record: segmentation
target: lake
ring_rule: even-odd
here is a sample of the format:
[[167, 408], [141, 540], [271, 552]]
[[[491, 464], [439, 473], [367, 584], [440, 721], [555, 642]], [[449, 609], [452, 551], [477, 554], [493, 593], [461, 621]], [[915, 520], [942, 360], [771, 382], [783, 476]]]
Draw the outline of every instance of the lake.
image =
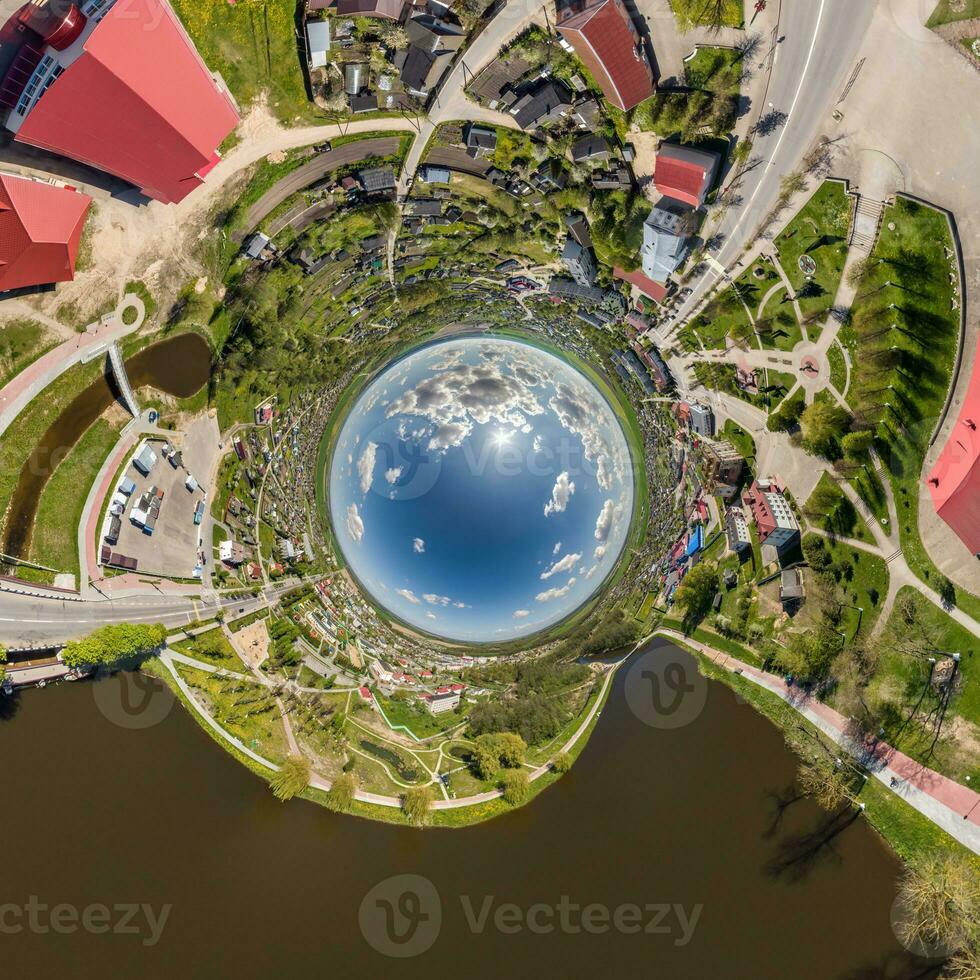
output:
[[[703, 710], [688, 725], [672, 730], [650, 727], [629, 710], [622, 668], [590, 742], [570, 772], [523, 809], [471, 829], [418, 831], [336, 815], [306, 801], [278, 802], [262, 782], [227, 755], [162, 687], [154, 686], [142, 713], [125, 704], [141, 696], [130, 676], [24, 692], [6, 707], [1, 729], [5, 838], [0, 904], [68, 904], [101, 928], [99, 905], [107, 905], [108, 932], [19, 932], [1, 937], [7, 976], [274, 977], [411, 975], [433, 977], [541, 977], [784, 978], [818, 980], [925, 977], [899, 946], [888, 923], [901, 865], [861, 817], [852, 820], [810, 864], [789, 858], [829, 816], [806, 799], [792, 804], [774, 824], [774, 797], [791, 789], [796, 765], [777, 729], [718, 682], [708, 682]], [[375, 947], [402, 954], [430, 944], [414, 958], [392, 959]], [[119, 932], [120, 920], [129, 905], [137, 910]], [[391, 875], [418, 877], [385, 884]]]

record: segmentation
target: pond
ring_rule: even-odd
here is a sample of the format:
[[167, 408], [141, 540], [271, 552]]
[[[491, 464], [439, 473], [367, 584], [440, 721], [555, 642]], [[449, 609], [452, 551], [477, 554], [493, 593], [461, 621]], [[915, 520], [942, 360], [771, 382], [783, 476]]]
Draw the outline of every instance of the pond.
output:
[[[4, 533], [3, 552], [13, 557], [26, 557], [29, 553], [35, 515], [44, 487], [58, 465], [88, 429], [112, 404], [119, 394], [113, 380], [102, 376], [78, 394], [46, 431], [22, 467], [12, 499]], [[148, 385], [177, 398], [190, 397], [208, 381], [211, 371], [211, 352], [207, 341], [197, 333], [188, 332], [149, 346], [126, 360], [126, 369], [133, 391]]]
[[[862, 818], [848, 820], [812, 861], [794, 861], [797, 844], [823, 832], [829, 816], [806, 799], [792, 803], [777, 822], [775, 799], [792, 789], [796, 764], [777, 729], [722, 685], [707, 681], [703, 710], [684, 727], [668, 730], [644, 724], [630, 708], [622, 669], [590, 742], [569, 773], [521, 810], [464, 830], [413, 830], [334, 814], [303, 800], [280, 804], [262, 782], [225, 753], [161, 687], [142, 691], [130, 676], [23, 693], [1, 722], [5, 803], [4, 902], [89, 905], [145, 903], [164, 924], [153, 947], [148, 925], [139, 934], [35, 934], [4, 935], [4, 967], [9, 976], [277, 977], [402, 975], [436, 977], [660, 977], [678, 980], [791, 977], [795, 980], [928, 977], [899, 947], [889, 924], [900, 864]], [[403, 964], [377, 951], [386, 944], [372, 915], [399, 908], [417, 912], [418, 928], [396, 952], [413, 953], [418, 942], [431, 947]], [[408, 880], [421, 902], [400, 903], [391, 893]], [[622, 909], [639, 908], [644, 931], [628, 931]], [[598, 906], [586, 928], [570, 906]], [[602, 913], [619, 916], [620, 928], [597, 928]]]

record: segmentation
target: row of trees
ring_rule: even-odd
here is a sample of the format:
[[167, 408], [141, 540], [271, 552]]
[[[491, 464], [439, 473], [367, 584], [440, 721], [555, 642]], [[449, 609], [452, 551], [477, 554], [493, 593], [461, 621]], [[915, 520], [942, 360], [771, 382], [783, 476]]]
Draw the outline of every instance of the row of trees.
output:
[[112, 666], [129, 659], [144, 656], [159, 649], [165, 642], [168, 630], [161, 624], [114, 624], [101, 627], [82, 639], [69, 642], [62, 650], [61, 659], [68, 667], [96, 666], [101, 665]]

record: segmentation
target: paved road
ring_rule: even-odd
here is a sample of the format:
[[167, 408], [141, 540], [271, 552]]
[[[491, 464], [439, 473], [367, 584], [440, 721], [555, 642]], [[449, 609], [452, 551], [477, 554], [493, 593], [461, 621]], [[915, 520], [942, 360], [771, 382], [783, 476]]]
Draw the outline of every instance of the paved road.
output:
[[313, 184], [338, 168], [362, 161], [367, 158], [392, 156], [398, 152], [399, 137], [385, 137], [381, 138], [358, 140], [345, 144], [331, 151], [314, 155], [309, 162], [293, 170], [270, 188], [249, 208], [242, 237], [253, 229], [280, 204], [295, 193]]
[[[0, 589], [0, 643], [12, 647], [29, 644], [58, 643], [79, 637], [104, 624], [126, 622], [161, 623], [175, 629], [201, 618], [209, 618], [219, 607], [236, 613], [242, 608], [246, 614], [267, 605], [265, 596], [240, 600], [224, 598], [212, 602], [180, 596], [130, 597], [96, 601], [74, 601], [56, 598], [38, 598], [16, 594]], [[295, 586], [295, 582], [266, 590], [267, 596], [277, 597]]]
[[758, 158], [758, 165], [747, 169], [737, 189], [742, 202], [730, 208], [720, 224], [709, 229], [723, 236], [722, 244], [710, 255], [715, 264], [699, 278], [691, 282], [692, 294], [678, 309], [678, 322], [694, 312], [707, 293], [750, 242], [779, 197], [781, 178], [798, 169], [800, 161], [821, 134], [832, 132], [831, 113], [852, 70], [856, 56], [875, 9], [875, 0], [784, 0], [778, 31], [786, 39], [777, 46], [765, 104], [759, 108], [764, 112], [786, 113], [785, 122], [767, 135], [753, 136], [753, 158]]

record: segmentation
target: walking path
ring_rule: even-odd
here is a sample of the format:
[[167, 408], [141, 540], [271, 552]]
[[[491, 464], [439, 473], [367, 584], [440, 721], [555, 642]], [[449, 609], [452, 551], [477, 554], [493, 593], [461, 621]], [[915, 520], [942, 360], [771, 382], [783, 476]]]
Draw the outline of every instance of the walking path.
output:
[[[175, 667], [179, 663], [209, 672], [244, 680], [256, 680], [265, 686], [274, 686], [269, 678], [259, 674], [254, 678], [200, 661], [166, 648], [160, 656], [160, 660], [186, 699], [205, 724], [236, 749], [266, 769], [277, 772], [278, 766], [247, 747], [240, 740], [228, 733], [198, 701]], [[601, 689], [591, 708], [578, 727], [556, 754], [571, 751], [592, 724], [604, 703], [616, 671], [647, 639], [637, 642], [634, 650], [610, 666], [605, 675]], [[436, 810], [455, 809], [491, 801], [503, 797], [503, 790], [497, 789], [466, 797], [436, 800], [431, 807]], [[401, 808], [401, 798], [358, 790], [354, 797], [361, 802], [395, 808]], [[328, 780], [315, 774], [310, 778], [310, 786], [327, 792], [333, 784]], [[532, 782], [551, 771], [551, 759], [531, 772], [528, 779]], [[301, 754], [287, 721], [285, 727], [292, 752]]]
[[[126, 293], [114, 312], [88, 326], [86, 331], [52, 349], [15, 376], [0, 392], [0, 435], [6, 430], [20, 412], [42, 391], [67, 370], [79, 362], [91, 359], [101, 349], [138, 330], [145, 320], [146, 312], [144, 302], [136, 293]], [[126, 324], [123, 319], [125, 311], [131, 308], [137, 311], [132, 323]]]
[[872, 745], [855, 739], [848, 733], [851, 726], [847, 718], [795, 686], [673, 630], [661, 629], [659, 633], [669, 639], [694, 648], [725, 669], [740, 675], [778, 696], [869, 769], [870, 774], [955, 839], [975, 853], [980, 854], [980, 794], [951, 780], [920, 764], [880, 741]]

